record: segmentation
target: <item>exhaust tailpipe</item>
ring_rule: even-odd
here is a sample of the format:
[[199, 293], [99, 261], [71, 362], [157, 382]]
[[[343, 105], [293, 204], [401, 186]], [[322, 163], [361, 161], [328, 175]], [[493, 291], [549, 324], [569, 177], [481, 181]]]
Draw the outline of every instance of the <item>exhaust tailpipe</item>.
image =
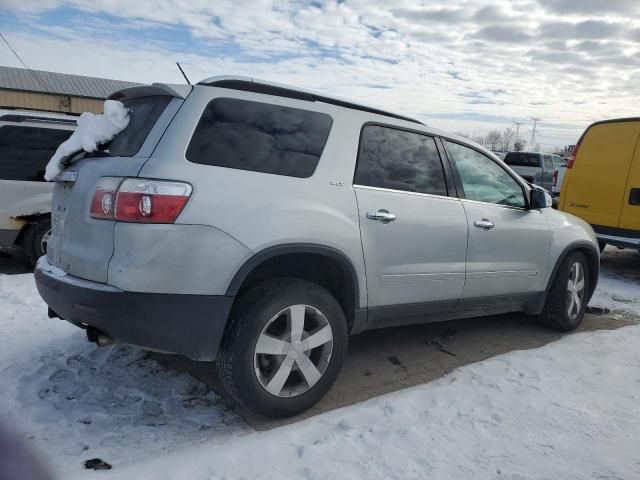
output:
[[92, 342], [101, 347], [111, 345], [115, 343], [115, 341], [113, 338], [101, 331], [92, 327], [87, 327], [86, 332], [87, 337], [88, 341]]

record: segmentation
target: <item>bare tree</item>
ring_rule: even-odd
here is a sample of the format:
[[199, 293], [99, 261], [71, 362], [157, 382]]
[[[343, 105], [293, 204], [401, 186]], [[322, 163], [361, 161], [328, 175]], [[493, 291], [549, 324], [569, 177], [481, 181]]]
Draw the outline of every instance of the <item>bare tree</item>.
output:
[[474, 142], [484, 146], [485, 144], [485, 137], [480, 135], [475, 135], [471, 137], [471, 140], [474, 141]]
[[518, 139], [518, 140], [514, 142], [514, 150], [518, 152], [523, 151], [525, 147], [527, 142], [526, 141], [522, 139]]
[[510, 128], [506, 128], [503, 132], [501, 138], [501, 150], [506, 152], [511, 150], [512, 146], [515, 136], [515, 132]]
[[485, 138], [485, 142], [484, 144], [488, 149], [493, 151], [497, 151], [500, 146], [502, 137], [500, 132], [496, 130], [488, 132]]

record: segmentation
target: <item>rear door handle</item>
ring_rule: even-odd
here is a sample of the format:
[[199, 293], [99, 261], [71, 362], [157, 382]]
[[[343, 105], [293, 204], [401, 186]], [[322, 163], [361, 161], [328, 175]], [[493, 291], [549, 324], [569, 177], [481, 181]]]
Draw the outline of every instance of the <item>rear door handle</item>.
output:
[[494, 223], [485, 218], [483, 219], [474, 221], [474, 226], [480, 228], [487, 230], [494, 228]]
[[383, 223], [388, 223], [392, 221], [396, 221], [397, 216], [385, 209], [381, 209], [375, 212], [367, 212], [366, 216], [368, 219], [380, 221]]

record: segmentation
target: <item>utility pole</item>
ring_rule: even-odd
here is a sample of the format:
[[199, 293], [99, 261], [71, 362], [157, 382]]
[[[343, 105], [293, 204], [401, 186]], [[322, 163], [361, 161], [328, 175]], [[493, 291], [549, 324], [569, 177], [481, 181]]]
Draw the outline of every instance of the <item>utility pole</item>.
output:
[[530, 145], [530, 149], [531, 149], [535, 148], [535, 144], [536, 134], [537, 123], [542, 119], [540, 118], [534, 117], [530, 117], [533, 123], [531, 136]]
[[520, 126], [524, 123], [520, 121], [515, 121], [514, 123], [516, 127], [515, 137], [514, 144], [518, 142], [519, 138], [519, 134]]

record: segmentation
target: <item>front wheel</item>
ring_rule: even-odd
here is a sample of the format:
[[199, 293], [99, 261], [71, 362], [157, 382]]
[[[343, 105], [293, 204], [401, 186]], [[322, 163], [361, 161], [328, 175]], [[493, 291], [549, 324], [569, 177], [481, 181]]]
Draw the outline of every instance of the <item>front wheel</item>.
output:
[[540, 318], [543, 323], [555, 329], [562, 331], [570, 331], [578, 327], [583, 319], [587, 304], [589, 288], [591, 282], [587, 259], [582, 252], [574, 252], [569, 254], [559, 267], [553, 284], [548, 294], [546, 303]]
[[303, 412], [319, 401], [333, 385], [343, 364], [347, 350], [348, 336], [345, 317], [340, 305], [328, 291], [316, 284], [302, 280], [281, 278], [266, 281], [239, 297], [231, 315], [229, 327], [224, 338], [216, 361], [218, 373], [224, 386], [233, 398], [246, 407], [262, 415], [273, 417], [288, 417]]

